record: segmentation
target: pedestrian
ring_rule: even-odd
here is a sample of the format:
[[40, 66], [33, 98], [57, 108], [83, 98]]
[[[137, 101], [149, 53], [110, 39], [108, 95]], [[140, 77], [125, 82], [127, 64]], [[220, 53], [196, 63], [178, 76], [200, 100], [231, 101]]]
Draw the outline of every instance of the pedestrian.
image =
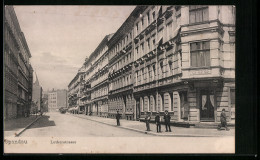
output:
[[117, 126], [120, 126], [120, 122], [121, 114], [120, 116], [119, 111], [117, 111], [116, 118], [117, 122]]
[[150, 122], [151, 118], [150, 113], [146, 113], [146, 115], [145, 119], [147, 131], [151, 131], [150, 128]]
[[156, 113], [155, 121], [157, 128], [157, 133], [160, 132], [161, 132], [161, 118], [159, 114], [159, 112]]
[[169, 114], [167, 110], [165, 110], [164, 119], [166, 130], [167, 133], [169, 128], [169, 132], [171, 132], [170, 123], [171, 116]]
[[218, 126], [219, 131], [223, 126], [228, 132], [229, 128], [227, 127], [227, 123], [226, 118], [227, 118], [225, 113], [225, 109], [223, 107], [220, 117], [221, 124]]

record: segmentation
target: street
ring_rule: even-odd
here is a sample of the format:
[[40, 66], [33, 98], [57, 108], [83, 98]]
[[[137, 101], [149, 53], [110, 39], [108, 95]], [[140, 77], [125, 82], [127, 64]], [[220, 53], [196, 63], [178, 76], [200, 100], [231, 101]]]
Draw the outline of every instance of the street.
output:
[[[122, 128], [101, 123], [67, 114], [62, 114], [58, 112], [52, 112], [44, 115], [35, 123], [21, 134], [19, 138], [35, 138], [39, 137], [38, 141], [43, 145], [49, 145], [44, 152], [49, 153], [53, 152], [58, 145], [50, 145], [51, 142], [49, 138], [54, 141], [57, 140], [77, 140], [77, 146], [84, 146], [86, 150], [81, 152], [107, 152], [132, 153], [144, 152], [147, 153], [234, 153], [234, 146], [235, 142], [234, 136], [206, 137], [163, 137], [151, 135], [129, 130]], [[62, 152], [78, 153], [82, 151], [73, 151], [71, 145], [63, 145], [66, 146]], [[144, 146], [153, 146], [155, 143], [161, 149], [156, 151], [149, 147]], [[110, 144], [116, 141], [117, 145], [113, 145], [112, 149]], [[96, 143], [96, 142], [104, 141], [105, 139], [106, 143]], [[31, 150], [32, 153], [38, 151], [36, 147], [35, 151]], [[143, 144], [136, 147], [136, 143]], [[99, 144], [102, 144], [102, 149], [100, 148]], [[17, 152], [23, 152], [21, 149]], [[199, 143], [201, 147], [197, 147]], [[125, 146], [123, 148], [117, 146]], [[127, 148], [125, 145], [127, 142]], [[166, 146], [172, 146], [170, 147], [165, 147]], [[31, 141], [27, 143], [31, 143]], [[177, 144], [179, 145], [172, 145]]]
[[[91, 137], [95, 136], [106, 137], [123, 137], [127, 136], [132, 137], [138, 137], [142, 136], [147, 137], [152, 135], [147, 135], [145, 134], [127, 130], [120, 128], [114, 127], [80, 118], [69, 115], [58, 113], [60, 112], [49, 112], [41, 118], [34, 124], [23, 133], [20, 137]], [[116, 120], [115, 123], [116, 125]]]

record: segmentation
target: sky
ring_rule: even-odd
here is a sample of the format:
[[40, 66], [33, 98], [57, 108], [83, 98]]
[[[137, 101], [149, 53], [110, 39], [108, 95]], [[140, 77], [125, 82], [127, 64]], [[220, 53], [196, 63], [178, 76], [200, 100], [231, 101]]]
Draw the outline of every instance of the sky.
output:
[[24, 34], [32, 56], [30, 61], [35, 72], [44, 91], [55, 89], [67, 89], [68, 85], [84, 62], [85, 58], [91, 54], [106, 35], [116, 32], [136, 6], [14, 6], [15, 11], [22, 31]]

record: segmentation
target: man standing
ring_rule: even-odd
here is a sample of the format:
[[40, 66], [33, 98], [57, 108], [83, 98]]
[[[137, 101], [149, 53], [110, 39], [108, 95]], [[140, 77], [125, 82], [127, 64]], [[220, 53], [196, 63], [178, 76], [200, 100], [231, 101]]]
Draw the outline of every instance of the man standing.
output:
[[165, 110], [164, 118], [166, 130], [166, 132], [168, 132], [168, 128], [169, 128], [169, 132], [171, 132], [170, 123], [171, 116], [169, 115], [167, 110]]
[[222, 111], [220, 117], [221, 124], [220, 124], [218, 129], [221, 129], [221, 127], [224, 127], [228, 132], [229, 128], [227, 126], [227, 122], [226, 118], [227, 118], [225, 113], [225, 109], [222, 109]]
[[147, 131], [151, 131], [150, 129], [150, 125], [149, 122], [150, 124], [150, 120], [151, 118], [150, 113], [146, 113], [146, 115], [145, 119]]
[[117, 122], [117, 126], [120, 126], [120, 121], [119, 121], [121, 117], [121, 114], [120, 116], [119, 111], [117, 111], [116, 118]]
[[157, 128], [157, 133], [160, 132], [161, 132], [161, 118], [159, 114], [159, 112], [156, 113], [155, 121]]

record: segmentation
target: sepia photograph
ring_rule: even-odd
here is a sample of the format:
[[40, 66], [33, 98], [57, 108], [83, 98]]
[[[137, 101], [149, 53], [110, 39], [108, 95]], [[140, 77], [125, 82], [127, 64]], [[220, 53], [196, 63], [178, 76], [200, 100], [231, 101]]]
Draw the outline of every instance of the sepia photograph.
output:
[[236, 30], [236, 6], [232, 5], [5, 5], [3, 19], [3, 56], [4, 60], [3, 81], [3, 110], [4, 154], [21, 153], [77, 153], [84, 154], [125, 153], [153, 153], [160, 154], [171, 153], [235, 153], [235, 123], [236, 119], [235, 104], [235, 96], [236, 88], [235, 84]]

